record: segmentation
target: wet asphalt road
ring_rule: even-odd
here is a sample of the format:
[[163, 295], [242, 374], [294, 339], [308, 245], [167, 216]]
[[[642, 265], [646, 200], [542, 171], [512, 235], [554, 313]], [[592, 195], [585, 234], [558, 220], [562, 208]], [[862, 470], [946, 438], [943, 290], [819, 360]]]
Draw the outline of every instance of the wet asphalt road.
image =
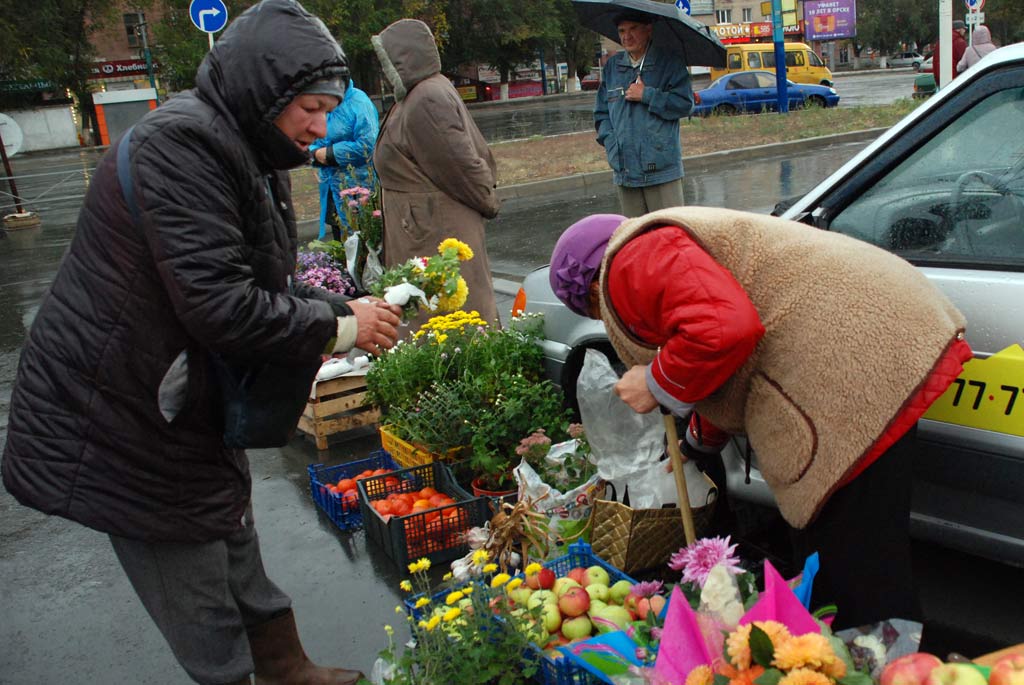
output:
[[[31, 685], [66, 682], [179, 684], [188, 682], [124, 578], [105, 536], [72, 523], [19, 506], [5, 490], [0, 494], [0, 683]], [[268, 573], [293, 598], [301, 636], [312, 659], [367, 670], [384, 644], [383, 623], [399, 624], [394, 609], [400, 598], [398, 569], [361, 532], [341, 533], [314, 506], [309, 495], [306, 465], [317, 462], [334, 463], [363, 456], [380, 445], [374, 433], [368, 433], [319, 453], [309, 441], [299, 438], [283, 449], [251, 451], [254, 508]], [[23, 181], [23, 192], [48, 192], [51, 199], [38, 202], [43, 228], [11, 233], [0, 239], [0, 445], [6, 439], [7, 410], [18, 353], [42, 295], [73, 232], [78, 201], [70, 198], [86, 184], [97, 157], [94, 152], [73, 152], [17, 158], [19, 173], [56, 173]], [[916, 556], [926, 611], [937, 627], [931, 648], [943, 654], [954, 649], [972, 655], [1024, 639], [1012, 587], [1019, 582], [1020, 571], [933, 547], [917, 546]], [[861, 144], [848, 145], [732, 163], [727, 156], [687, 164], [686, 201], [767, 212], [778, 198], [800, 193], [853, 155]], [[488, 248], [496, 275], [510, 285], [544, 261], [561, 229], [588, 213], [616, 210], [613, 193], [586, 198], [557, 198], [510, 202], [488, 227]], [[45, 189], [58, 176], [65, 181], [61, 188]], [[510, 297], [503, 295], [499, 307], [507, 312]], [[310, 238], [313, 227], [306, 223], [301, 230]]]

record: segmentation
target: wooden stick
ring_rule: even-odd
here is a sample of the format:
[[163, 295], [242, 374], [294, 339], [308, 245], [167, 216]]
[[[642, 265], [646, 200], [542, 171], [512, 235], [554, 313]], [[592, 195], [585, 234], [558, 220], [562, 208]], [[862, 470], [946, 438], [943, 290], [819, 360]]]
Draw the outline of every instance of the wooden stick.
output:
[[686, 542], [688, 546], [696, 540], [695, 527], [687, 490], [686, 478], [683, 468], [683, 458], [679, 445], [679, 441], [674, 418], [671, 414], [663, 414], [668, 444], [668, 451], [671, 461], [679, 502]]

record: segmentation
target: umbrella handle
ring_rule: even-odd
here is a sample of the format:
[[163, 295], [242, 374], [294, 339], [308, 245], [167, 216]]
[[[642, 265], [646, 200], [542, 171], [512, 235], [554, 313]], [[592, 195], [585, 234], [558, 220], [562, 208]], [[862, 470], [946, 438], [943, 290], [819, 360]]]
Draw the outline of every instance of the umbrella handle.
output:
[[686, 542], [690, 546], [696, 539], [693, 516], [689, 500], [685, 474], [683, 467], [683, 458], [680, 450], [674, 417], [670, 414], [664, 412], [663, 416], [668, 444], [668, 451], [671, 461], [674, 475]]

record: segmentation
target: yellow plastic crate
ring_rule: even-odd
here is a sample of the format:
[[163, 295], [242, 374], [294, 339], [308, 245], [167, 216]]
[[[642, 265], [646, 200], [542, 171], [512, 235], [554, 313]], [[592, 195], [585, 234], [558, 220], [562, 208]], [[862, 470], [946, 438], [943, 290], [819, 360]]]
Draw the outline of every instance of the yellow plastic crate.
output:
[[389, 452], [397, 463], [404, 468], [428, 464], [438, 461], [450, 462], [455, 460], [464, 448], [453, 448], [445, 454], [434, 453], [403, 440], [393, 433], [390, 426], [381, 425], [379, 429], [383, 449]]

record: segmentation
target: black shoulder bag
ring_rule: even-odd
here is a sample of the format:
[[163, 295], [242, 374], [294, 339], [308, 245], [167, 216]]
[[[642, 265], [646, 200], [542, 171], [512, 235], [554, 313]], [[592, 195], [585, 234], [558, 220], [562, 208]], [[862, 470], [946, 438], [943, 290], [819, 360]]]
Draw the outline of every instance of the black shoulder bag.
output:
[[[204, 352], [219, 390], [223, 414], [223, 440], [226, 446], [234, 449], [280, 447], [290, 440], [308, 400], [312, 384], [321, 365], [319, 358], [303, 365], [287, 365], [267, 363], [257, 365], [233, 363], [208, 350]], [[141, 220], [134, 196], [129, 156], [132, 128], [128, 129], [118, 144], [117, 157], [118, 176], [123, 195], [135, 225], [141, 232]]]

